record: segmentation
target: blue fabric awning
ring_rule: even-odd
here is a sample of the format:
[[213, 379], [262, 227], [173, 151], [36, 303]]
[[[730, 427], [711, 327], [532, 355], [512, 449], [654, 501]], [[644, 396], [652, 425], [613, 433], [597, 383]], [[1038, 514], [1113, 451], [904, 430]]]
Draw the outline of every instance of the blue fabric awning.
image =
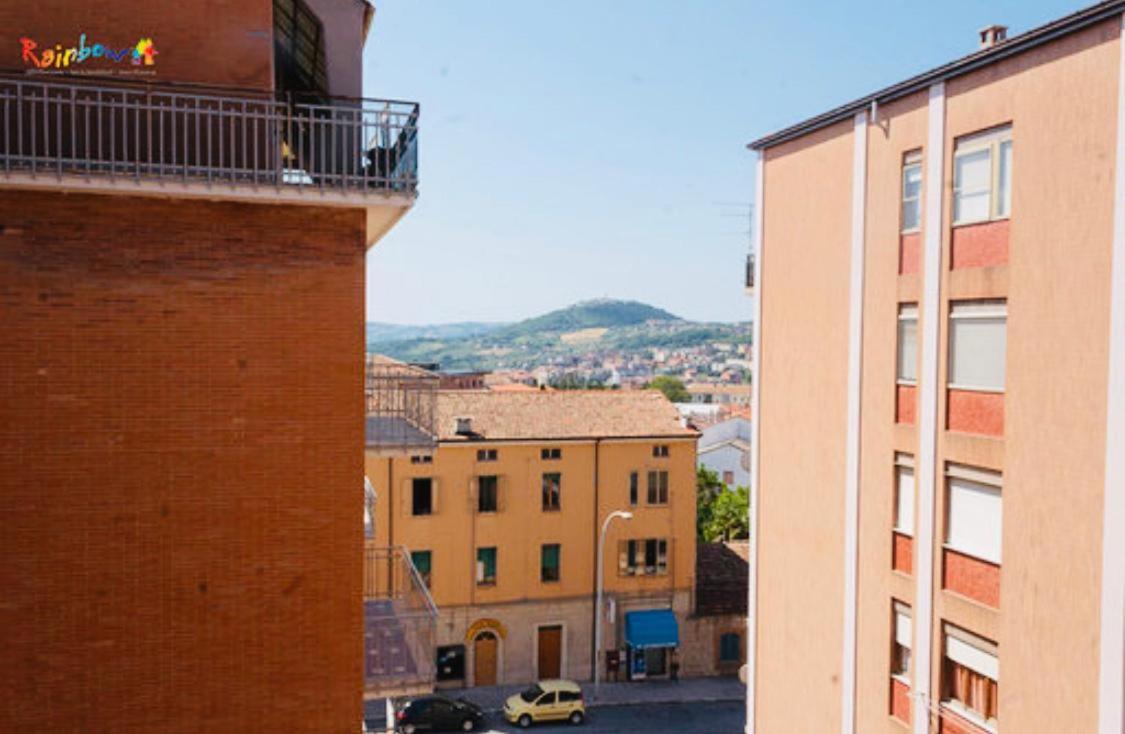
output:
[[678, 624], [672, 609], [656, 609], [640, 611], [628, 612], [625, 616], [625, 633], [626, 643], [634, 648], [679, 646]]

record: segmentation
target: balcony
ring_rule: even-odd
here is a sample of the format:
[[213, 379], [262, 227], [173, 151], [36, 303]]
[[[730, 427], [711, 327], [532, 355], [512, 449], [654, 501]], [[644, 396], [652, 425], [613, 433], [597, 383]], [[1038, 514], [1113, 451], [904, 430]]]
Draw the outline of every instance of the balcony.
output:
[[433, 690], [436, 671], [436, 630], [438, 611], [407, 550], [402, 546], [382, 547], [369, 544], [365, 549], [364, 571], [364, 656], [365, 698], [387, 698], [415, 695]]
[[375, 354], [368, 354], [366, 361], [365, 394], [366, 421], [365, 434], [367, 451], [385, 455], [404, 454], [423, 454], [432, 452], [436, 444], [436, 400], [439, 378], [432, 372]]
[[36, 77], [0, 73], [0, 186], [102, 193], [120, 193], [329, 206], [408, 208], [416, 195], [418, 164], [417, 142], [418, 104], [387, 100], [341, 98], [275, 99], [272, 95], [210, 91], [172, 85], [89, 84], [76, 81], [43, 81]]

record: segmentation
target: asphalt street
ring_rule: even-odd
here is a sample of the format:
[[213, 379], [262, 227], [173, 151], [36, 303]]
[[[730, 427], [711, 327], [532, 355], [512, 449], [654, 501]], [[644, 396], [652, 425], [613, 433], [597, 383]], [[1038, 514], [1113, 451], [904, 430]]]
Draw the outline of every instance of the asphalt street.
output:
[[[626, 734], [634, 732], [646, 734], [743, 734], [745, 718], [745, 703], [740, 701], [705, 703], [648, 704], [594, 707], [589, 710], [585, 724], [577, 728], [566, 724], [540, 724], [524, 730], [513, 724], [508, 724], [499, 713], [489, 714], [484, 726], [477, 730], [478, 734], [513, 734], [524, 731], [534, 734]], [[369, 720], [371, 726], [380, 722]]]

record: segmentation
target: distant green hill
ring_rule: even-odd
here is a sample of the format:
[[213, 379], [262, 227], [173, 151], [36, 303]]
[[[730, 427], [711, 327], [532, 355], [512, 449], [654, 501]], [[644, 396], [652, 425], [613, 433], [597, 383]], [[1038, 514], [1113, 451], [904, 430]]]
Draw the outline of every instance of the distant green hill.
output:
[[394, 339], [394, 329], [381, 329], [384, 338], [368, 339], [368, 349], [406, 362], [437, 363], [447, 370], [530, 368], [561, 357], [570, 357], [593, 351], [614, 351], [624, 353], [643, 353], [658, 349], [676, 349], [719, 343], [737, 345], [749, 341], [749, 331], [746, 323], [701, 323], [686, 321], [664, 310], [638, 302], [603, 299], [583, 302], [517, 323], [480, 330], [462, 330], [462, 325], [411, 327], [406, 338]]
[[493, 333], [494, 337], [506, 338], [538, 335], [547, 332], [569, 332], [590, 328], [607, 328], [641, 324], [651, 321], [680, 321], [679, 317], [661, 309], [640, 302], [609, 299], [597, 299], [582, 302], [510, 325]]

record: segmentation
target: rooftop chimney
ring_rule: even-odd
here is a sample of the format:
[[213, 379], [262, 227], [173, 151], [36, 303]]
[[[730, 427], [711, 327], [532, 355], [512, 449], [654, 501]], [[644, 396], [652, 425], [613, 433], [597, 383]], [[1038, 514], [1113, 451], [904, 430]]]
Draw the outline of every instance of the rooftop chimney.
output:
[[1003, 25], [995, 24], [979, 30], [980, 46], [981, 49], [985, 49], [990, 48], [1006, 40], [1007, 34], [1007, 27]]

